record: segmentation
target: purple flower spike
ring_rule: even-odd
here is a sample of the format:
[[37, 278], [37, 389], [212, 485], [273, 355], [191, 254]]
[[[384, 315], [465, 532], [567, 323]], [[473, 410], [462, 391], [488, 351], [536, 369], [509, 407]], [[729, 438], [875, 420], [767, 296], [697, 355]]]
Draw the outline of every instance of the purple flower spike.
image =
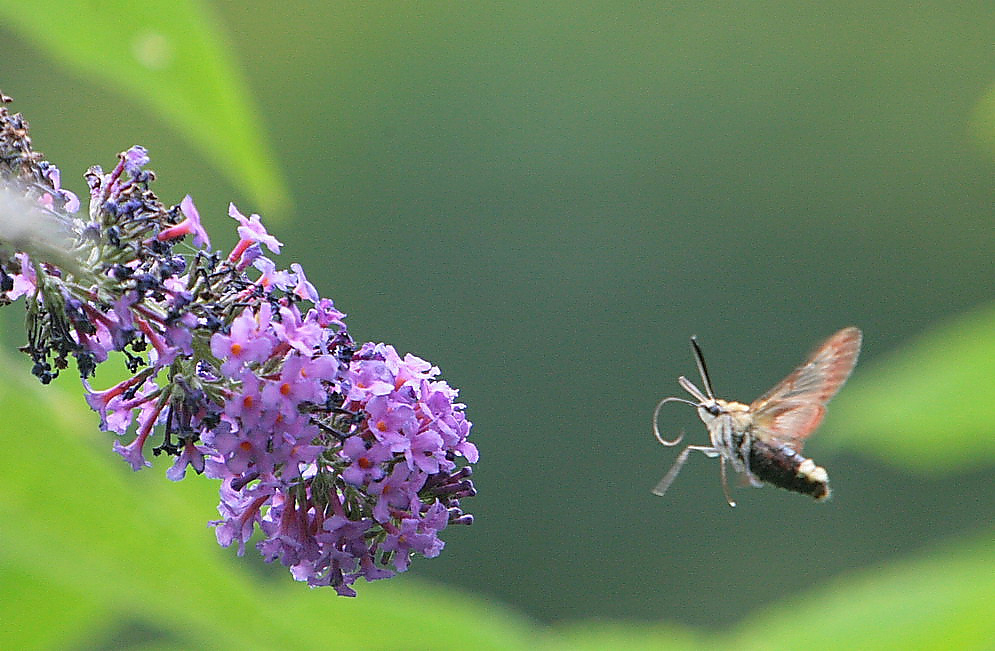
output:
[[[0, 92], [0, 178], [43, 209], [71, 239], [71, 250], [60, 256], [32, 243], [45, 237], [8, 236], [0, 219], [0, 306], [23, 298], [29, 307], [27, 352], [39, 381], [49, 383], [74, 362], [85, 385], [87, 402], [98, 415], [101, 429], [124, 437], [112, 447], [135, 471], [151, 466], [147, 454], [174, 456], [165, 476], [175, 482], [197, 473], [220, 482], [219, 519], [212, 521], [218, 543], [242, 553], [254, 535], [264, 560], [283, 563], [295, 579], [314, 587], [329, 586], [342, 596], [356, 596], [355, 582], [385, 579], [407, 570], [416, 554], [431, 559], [443, 550], [442, 531], [451, 524], [471, 524], [473, 516], [463, 511], [462, 500], [474, 496], [471, 465], [478, 459], [463, 405], [434, 364], [383, 343], [356, 344], [332, 299], [323, 298], [298, 263], [285, 270], [263, 255], [263, 248], [277, 255], [283, 244], [266, 230], [259, 215], [243, 216], [232, 203], [228, 214], [237, 221], [238, 243], [228, 255], [211, 252], [208, 234], [189, 194], [175, 206], [163, 205], [150, 188], [155, 179], [146, 150], [138, 145], [120, 154], [110, 173], [95, 165], [84, 175], [90, 192], [90, 208], [74, 216], [79, 200], [62, 188], [60, 171], [32, 150], [24, 119], [8, 112]], [[98, 391], [89, 385], [97, 366], [114, 357], [131, 373], [130, 378]], [[197, 250], [175, 246], [188, 234]]]

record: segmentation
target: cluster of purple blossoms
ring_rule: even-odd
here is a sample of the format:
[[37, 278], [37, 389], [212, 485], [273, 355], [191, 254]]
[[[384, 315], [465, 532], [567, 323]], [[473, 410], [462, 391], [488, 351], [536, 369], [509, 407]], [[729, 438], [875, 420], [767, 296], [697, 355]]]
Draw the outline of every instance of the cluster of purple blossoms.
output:
[[[470, 524], [473, 517], [461, 510], [460, 499], [474, 494], [470, 466], [478, 457], [457, 391], [438, 378], [439, 368], [385, 344], [355, 344], [331, 299], [321, 298], [298, 264], [282, 271], [263, 252], [278, 254], [282, 244], [265, 230], [257, 214], [246, 217], [231, 204], [228, 214], [238, 222], [239, 243], [227, 257], [213, 252], [191, 197], [166, 208], [149, 188], [154, 178], [145, 149], [136, 146], [123, 153], [109, 174], [94, 166], [85, 175], [91, 194], [88, 215], [79, 215], [79, 200], [60, 185], [59, 171], [33, 151], [25, 120], [3, 106], [11, 101], [0, 93], [0, 179], [3, 193], [16, 194], [33, 214], [21, 220], [8, 208], [0, 216], [0, 305], [24, 297], [28, 312], [27, 345], [22, 348], [34, 360], [33, 373], [47, 384], [74, 360], [102, 429], [122, 437], [113, 447], [136, 471], [149, 465], [148, 452], [176, 457], [166, 476], [182, 480], [188, 468], [221, 481], [220, 519], [213, 522], [220, 545], [237, 543], [240, 556], [257, 529], [262, 535], [257, 547], [268, 561], [279, 559], [300, 582], [333, 586], [339, 594], [353, 596], [356, 578], [381, 579], [406, 570], [413, 553], [434, 558], [444, 546], [438, 535], [448, 524]], [[122, 354], [131, 377], [111, 387], [95, 391], [88, 380], [113, 351]], [[173, 248], [188, 235], [196, 248], [180, 255]]]

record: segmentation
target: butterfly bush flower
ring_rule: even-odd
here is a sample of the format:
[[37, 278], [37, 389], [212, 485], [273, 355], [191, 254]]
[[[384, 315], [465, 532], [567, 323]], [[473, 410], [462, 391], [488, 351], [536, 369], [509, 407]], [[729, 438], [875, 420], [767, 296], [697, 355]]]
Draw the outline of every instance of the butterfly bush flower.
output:
[[[59, 171], [32, 149], [26, 121], [3, 106], [11, 101], [0, 93], [0, 305], [24, 298], [28, 310], [27, 352], [39, 381], [49, 383], [74, 360], [102, 430], [118, 435], [113, 448], [135, 471], [150, 465], [150, 454], [176, 457], [166, 476], [177, 482], [190, 471], [220, 480], [219, 518], [211, 523], [221, 546], [236, 545], [240, 556], [253, 536], [266, 561], [280, 560], [296, 579], [354, 597], [354, 581], [386, 578], [407, 569], [414, 554], [433, 558], [444, 548], [440, 533], [451, 524], [470, 524], [473, 517], [462, 510], [461, 500], [476, 493], [469, 475], [478, 455], [462, 403], [434, 365], [382, 343], [355, 344], [335, 303], [320, 296], [297, 263], [284, 270], [265, 254], [278, 255], [283, 244], [266, 230], [259, 215], [244, 216], [232, 203], [228, 215], [237, 222], [238, 243], [227, 256], [214, 251], [191, 196], [169, 208], [149, 189], [155, 178], [147, 152], [138, 145], [122, 153], [109, 173], [94, 166], [85, 175], [90, 195], [89, 210], [81, 214], [79, 198], [61, 187]], [[90, 385], [96, 367], [112, 357], [122, 357], [131, 377], [109, 388]]]

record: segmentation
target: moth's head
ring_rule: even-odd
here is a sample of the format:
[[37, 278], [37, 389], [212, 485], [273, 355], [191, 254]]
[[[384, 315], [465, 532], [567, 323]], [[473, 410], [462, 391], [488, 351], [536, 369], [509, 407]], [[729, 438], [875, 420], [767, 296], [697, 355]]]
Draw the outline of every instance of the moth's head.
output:
[[710, 398], [700, 402], [697, 407], [697, 411], [700, 418], [706, 426], [709, 425], [725, 412], [725, 401]]
[[719, 399], [707, 399], [698, 403], [697, 411], [700, 418], [706, 426], [710, 425], [717, 419], [722, 416], [731, 416], [736, 423], [745, 418], [749, 418], [749, 406], [738, 402]]

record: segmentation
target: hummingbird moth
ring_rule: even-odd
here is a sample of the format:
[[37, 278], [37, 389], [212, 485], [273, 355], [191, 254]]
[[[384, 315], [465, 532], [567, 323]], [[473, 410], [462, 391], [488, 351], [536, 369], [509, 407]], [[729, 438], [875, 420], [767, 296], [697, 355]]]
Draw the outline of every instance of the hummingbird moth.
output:
[[708, 430], [711, 445], [687, 445], [669, 471], [652, 492], [662, 496], [671, 485], [692, 451], [699, 451], [711, 458], [719, 457], [723, 490], [730, 507], [736, 505], [729, 492], [726, 476], [727, 461], [737, 473], [743, 473], [752, 485], [759, 486], [765, 483], [824, 500], [830, 496], [827, 471], [801, 454], [804, 442], [817, 428], [825, 415], [826, 405], [846, 381], [855, 366], [861, 345], [861, 331], [855, 327], [847, 327], [838, 331], [818, 346], [805, 362], [767, 392], [749, 405], [715, 398], [702, 352], [695, 338], [690, 339], [704, 392], [683, 376], [678, 378], [679, 385], [693, 397], [693, 401], [678, 397], [665, 397], [657, 404], [653, 417], [654, 435], [664, 446], [677, 446], [683, 438], [683, 432], [675, 440], [667, 440], [660, 433], [658, 425], [659, 412], [665, 403], [682, 402], [693, 406]]

